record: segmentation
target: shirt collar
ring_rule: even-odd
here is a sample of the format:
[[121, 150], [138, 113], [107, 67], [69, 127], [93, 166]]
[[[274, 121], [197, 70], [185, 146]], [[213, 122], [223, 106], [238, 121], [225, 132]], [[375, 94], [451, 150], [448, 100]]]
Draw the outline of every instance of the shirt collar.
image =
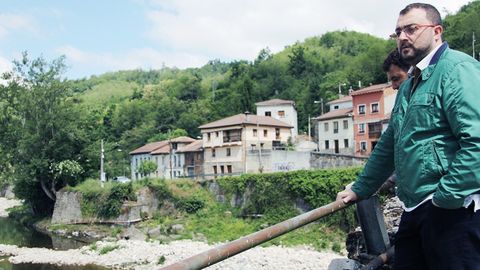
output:
[[426, 56], [418, 63], [417, 63], [416, 67], [420, 69], [422, 71], [429, 66], [430, 63], [435, 54], [443, 44], [440, 44], [437, 46]]
[[416, 66], [411, 66], [409, 70], [408, 71], [409, 76], [411, 76], [412, 75], [415, 68], [416, 67], [420, 69], [422, 71], [429, 66], [430, 63], [433, 58], [438, 50], [446, 43], [442, 43], [442, 44], [437, 45], [433, 50], [418, 63], [417, 64]]

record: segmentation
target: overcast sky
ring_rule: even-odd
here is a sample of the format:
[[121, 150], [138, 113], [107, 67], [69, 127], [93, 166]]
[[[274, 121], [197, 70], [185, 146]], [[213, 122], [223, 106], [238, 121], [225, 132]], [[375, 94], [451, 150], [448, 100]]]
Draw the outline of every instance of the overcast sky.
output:
[[[22, 51], [27, 51], [33, 58], [41, 55], [50, 60], [65, 54], [69, 68], [66, 74], [68, 78], [79, 78], [124, 69], [159, 69], [162, 65], [181, 68], [203, 66], [208, 60], [217, 59], [225, 61], [240, 60], [253, 60], [261, 49], [267, 47], [274, 53], [280, 51], [286, 46], [309, 37], [321, 35], [328, 31], [343, 30], [354, 30], [385, 38], [393, 31], [399, 10], [411, 2], [400, 0], [393, 1], [319, 0], [129, 0], [42, 0], [0, 0], [0, 72], [8, 69], [13, 59], [19, 59]], [[443, 15], [455, 12], [469, 0], [437, 0], [428, 2], [437, 7]]]

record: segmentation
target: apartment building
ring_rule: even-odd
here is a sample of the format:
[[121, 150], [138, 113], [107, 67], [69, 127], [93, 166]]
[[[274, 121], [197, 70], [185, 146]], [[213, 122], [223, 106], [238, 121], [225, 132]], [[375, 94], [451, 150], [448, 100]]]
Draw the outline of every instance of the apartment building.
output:
[[244, 173], [263, 172], [269, 171], [271, 165], [261, 161], [263, 156], [275, 149], [285, 148], [288, 138], [292, 136], [291, 130], [293, 126], [269, 116], [252, 115], [248, 114], [239, 114], [206, 124], [199, 127], [203, 136], [204, 160], [204, 171], [206, 177], [215, 177], [221, 175], [232, 175]]
[[353, 128], [355, 144], [354, 155], [368, 156], [372, 152], [387, 124], [396, 98], [397, 91], [392, 88], [390, 84], [387, 83], [374, 85], [355, 91], [351, 93], [353, 106]]

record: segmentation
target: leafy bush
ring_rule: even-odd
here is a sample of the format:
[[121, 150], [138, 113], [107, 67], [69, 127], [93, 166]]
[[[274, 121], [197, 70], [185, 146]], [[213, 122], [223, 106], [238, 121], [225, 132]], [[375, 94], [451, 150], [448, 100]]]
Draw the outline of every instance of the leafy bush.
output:
[[[256, 214], [262, 214], [266, 215], [270, 223], [275, 223], [293, 217], [299, 213], [294, 208], [294, 203], [296, 199], [300, 198], [312, 209], [325, 205], [335, 200], [337, 192], [343, 189], [344, 186], [355, 180], [361, 168], [345, 168], [341, 169], [313, 170], [305, 170], [283, 173], [259, 174], [247, 174], [239, 176], [220, 178], [218, 182], [228, 196], [240, 195], [246, 192], [249, 196], [242, 209], [243, 215]], [[355, 221], [354, 212], [352, 208], [347, 209], [347, 210], [335, 213], [322, 219], [321, 222], [330, 225], [339, 226], [345, 230], [348, 230], [354, 227]]]
[[122, 184], [114, 185], [105, 201], [100, 202], [100, 208], [99, 215], [103, 217], [109, 218], [118, 216], [121, 212], [121, 207], [124, 201], [129, 200], [136, 200], [131, 183], [126, 184]]
[[181, 198], [176, 199], [176, 204], [179, 209], [182, 210], [186, 211], [188, 213], [194, 213], [201, 209], [205, 206], [205, 202], [202, 198], [195, 196], [191, 197]]

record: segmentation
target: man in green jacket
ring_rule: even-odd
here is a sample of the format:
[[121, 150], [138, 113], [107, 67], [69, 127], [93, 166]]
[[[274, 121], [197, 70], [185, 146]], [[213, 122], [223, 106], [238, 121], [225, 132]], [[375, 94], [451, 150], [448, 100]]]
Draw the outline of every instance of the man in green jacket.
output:
[[395, 269], [456, 269], [480, 269], [480, 210], [480, 168], [480, 63], [466, 54], [450, 49], [447, 43], [442, 41], [443, 28], [440, 15], [437, 9], [431, 5], [417, 3], [408, 5], [400, 12], [395, 31], [392, 36], [397, 39], [397, 47], [403, 59], [412, 66], [411, 77], [401, 85], [390, 120], [389, 126], [376, 146], [362, 172], [355, 183], [338, 194], [337, 198], [346, 202], [367, 198], [375, 192], [389, 175], [395, 170], [397, 177], [397, 195], [404, 204], [404, 210], [395, 243]]

